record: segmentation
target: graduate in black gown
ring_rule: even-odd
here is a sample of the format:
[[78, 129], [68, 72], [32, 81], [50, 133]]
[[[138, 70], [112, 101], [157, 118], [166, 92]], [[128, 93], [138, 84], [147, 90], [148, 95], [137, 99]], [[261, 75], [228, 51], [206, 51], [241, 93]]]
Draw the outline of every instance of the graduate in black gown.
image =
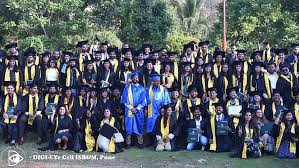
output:
[[[233, 132], [232, 131], [233, 124], [231, 120], [224, 112], [225, 108], [225, 104], [221, 102], [212, 104], [215, 106], [216, 115], [211, 116], [207, 129], [210, 146], [210, 151], [221, 152], [229, 152], [231, 149]], [[224, 129], [220, 132], [218, 125], [221, 125], [220, 122], [227, 122], [227, 125], [220, 129]]]

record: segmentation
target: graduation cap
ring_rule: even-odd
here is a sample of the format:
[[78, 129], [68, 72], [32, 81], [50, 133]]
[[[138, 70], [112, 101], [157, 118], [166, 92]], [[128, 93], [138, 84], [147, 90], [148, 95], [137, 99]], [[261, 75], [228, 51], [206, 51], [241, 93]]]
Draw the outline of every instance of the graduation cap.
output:
[[95, 41], [99, 41], [101, 40], [97, 37], [99, 36], [95, 36]]
[[254, 59], [255, 56], [262, 56], [262, 53], [264, 52], [260, 51], [254, 51], [251, 56], [251, 59]]
[[256, 66], [263, 67], [264, 67], [264, 63], [262, 62], [253, 62], [253, 67], [258, 67]]
[[199, 42], [198, 45], [199, 46], [209, 45], [210, 43], [210, 41], [201, 41], [203, 42]]
[[93, 60], [86, 60], [85, 59], [84, 64], [88, 65], [89, 64], [93, 64], [94, 63]]
[[279, 94], [280, 96], [280, 94], [279, 90], [275, 89], [272, 90], [272, 95]]
[[238, 92], [239, 88], [238, 90], [238, 87], [232, 87], [228, 89], [229, 94], [230, 93], [234, 91], [237, 92]]
[[138, 55], [143, 54], [143, 51], [141, 50], [136, 50], [134, 53], [135, 56], [140, 56]]
[[195, 63], [187, 62], [183, 62], [179, 64], [181, 64], [181, 65], [186, 66], [190, 66]]
[[29, 88], [37, 87], [38, 87], [38, 86], [37, 82], [33, 81], [31, 82], [27, 82], [27, 86], [31, 87]]
[[40, 55], [42, 55], [42, 57], [49, 56], [50, 57], [51, 56], [51, 52], [50, 51], [46, 51]]
[[171, 103], [163, 105], [161, 109], [162, 109], [166, 110], [164, 111], [165, 113], [167, 109], [170, 108], [173, 110], [173, 103]]
[[210, 92], [213, 91], [217, 92], [217, 88], [215, 87], [210, 87], [212, 88], [209, 88], [206, 90]]
[[59, 86], [57, 82], [55, 81], [46, 81], [46, 84], [48, 88], [53, 87], [58, 87]]
[[73, 89], [69, 86], [65, 86], [67, 87], [64, 87], [64, 92], [68, 91], [66, 90], [71, 90]]
[[106, 63], [108, 63], [106, 62], [110, 63], [110, 59], [106, 59], [101, 62]]
[[283, 49], [277, 49], [275, 53], [278, 54], [282, 53], [286, 55], [288, 54], [288, 50], [285, 48], [281, 48]]
[[87, 45], [88, 41], [89, 40], [82, 40], [84, 41], [79, 41], [76, 45], [75, 47], [77, 48], [81, 48], [83, 45]]
[[188, 87], [187, 92], [189, 93], [193, 91], [199, 92], [198, 91], [198, 90], [196, 86], [194, 85], [192, 85]]
[[100, 50], [98, 51], [93, 51], [94, 55], [104, 53], [104, 51]]
[[211, 104], [215, 107], [219, 107], [219, 106], [223, 108], [226, 106], [224, 103], [219, 101], [220, 102], [214, 103]]
[[133, 54], [134, 53], [134, 49], [132, 48], [123, 48], [122, 50], [122, 54], [124, 54], [124, 56], [127, 52], [131, 52]]
[[103, 43], [102, 41], [101, 46], [108, 45], [108, 42], [106, 41], [104, 42]]
[[110, 55], [113, 51], [117, 56], [118, 52], [118, 48], [116, 47], [109, 47], [108, 49], [107, 47], [107, 53]]
[[170, 88], [168, 88], [169, 93], [170, 92], [178, 91], [179, 92], [180, 91], [178, 87], [174, 87], [174, 86]]
[[262, 96], [262, 92], [258, 91], [253, 91], [249, 92], [250, 97], [251, 96], [253, 96], [257, 95]]
[[89, 87], [88, 85], [80, 85], [79, 90], [80, 92], [82, 90], [87, 91]]
[[96, 92], [97, 93], [98, 92], [97, 88], [93, 87], [92, 87], [88, 90], [91, 92]]
[[200, 110], [202, 113], [204, 110], [204, 109], [203, 105], [193, 105], [195, 106], [191, 106], [190, 109], [193, 114], [196, 110]]
[[170, 56], [174, 56], [177, 55], [177, 52], [167, 52], [167, 54], [170, 58]]
[[107, 87], [102, 87], [98, 90], [101, 92], [105, 92], [103, 91], [109, 92], [110, 91], [110, 87], [109, 86]]
[[115, 84], [111, 87], [111, 91], [117, 90], [121, 91], [122, 90], [120, 84]]
[[146, 48], [150, 48], [148, 49], [152, 50], [152, 45], [150, 44], [142, 44], [142, 49], [144, 50]]
[[62, 54], [65, 55], [73, 56], [73, 53], [70, 51], [62, 51]]
[[155, 64], [155, 60], [150, 58], [148, 58], [144, 60], [144, 64], [152, 63], [154, 65]]
[[11, 55], [6, 58], [9, 60], [19, 60], [18, 56]]
[[151, 79], [152, 80], [154, 81], [161, 80], [161, 75], [159, 74], [152, 74], [150, 75]]
[[270, 48], [270, 52], [273, 53], [274, 53], [279, 49], [275, 48]]
[[69, 61], [69, 62], [73, 61], [77, 61], [79, 59], [75, 57], [71, 57]]
[[241, 53], [245, 54], [247, 51], [245, 50], [239, 49], [241, 50], [236, 50], [236, 51], [238, 54]]
[[243, 61], [234, 61], [233, 64], [234, 66], [241, 65], [242, 67]]
[[4, 81], [4, 86], [11, 86], [16, 87], [17, 82], [15, 81]]
[[130, 75], [130, 78], [138, 77], [139, 76], [139, 72], [138, 71], [134, 71], [136, 72], [132, 72]]
[[299, 47], [299, 43], [294, 43], [290, 46], [293, 48], [295, 48]]
[[262, 43], [265, 45], [268, 45], [269, 43], [270, 42], [266, 41]]
[[193, 52], [194, 50], [194, 45], [189, 43], [190, 44], [185, 44], [184, 47], [184, 51], [186, 51], [189, 47]]
[[17, 43], [15, 42], [8, 44], [5, 46], [5, 50], [6, 48], [7, 50], [11, 48], [16, 48], [17, 47]]
[[132, 60], [130, 58], [126, 58], [126, 56], [123, 60], [123, 62], [127, 61], [125, 62], [130, 62]]
[[26, 50], [25, 55], [26, 57], [31, 56], [35, 57], [36, 53], [36, 49], [34, 47], [30, 47]]
[[162, 51], [160, 50], [155, 50], [149, 53], [152, 55], [156, 53], [160, 53]]
[[224, 51], [216, 50], [214, 53], [214, 58], [215, 58], [219, 55], [221, 55], [224, 59], [225, 55], [225, 52]]

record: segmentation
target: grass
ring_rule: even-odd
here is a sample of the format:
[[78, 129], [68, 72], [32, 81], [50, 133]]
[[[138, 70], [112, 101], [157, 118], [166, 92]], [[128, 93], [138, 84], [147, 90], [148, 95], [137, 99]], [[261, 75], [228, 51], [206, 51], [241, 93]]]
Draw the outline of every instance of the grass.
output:
[[[47, 160], [34, 160], [32, 155], [54, 155], [66, 157], [70, 157], [78, 155], [72, 151], [50, 151], [42, 152], [37, 150], [38, 146], [33, 138], [29, 138], [24, 145], [15, 147], [10, 147], [2, 142], [0, 142], [0, 148], [1, 154], [0, 167], [7, 167], [7, 154], [4, 153], [9, 149], [15, 150], [25, 157], [24, 161], [23, 161], [16, 166], [21, 167], [35, 167], [40, 168], [49, 167], [53, 168], [54, 167], [119, 167], [123, 168], [128, 167], [151, 167], [182, 167], [191, 168], [195, 167], [210, 168], [263, 168], [267, 167], [274, 168], [295, 168], [299, 166], [299, 159], [287, 160], [281, 160], [273, 156], [263, 156], [262, 158], [245, 160], [237, 158], [230, 158], [228, 153], [214, 153], [203, 151], [184, 151], [186, 150], [175, 152], [156, 152], [150, 148], [146, 148], [142, 150], [134, 147], [121, 153], [115, 155], [113, 154], [98, 153], [94, 152], [88, 153], [81, 153], [80, 155], [96, 156], [98, 160], [78, 160], [70, 158], [71, 159]], [[106, 156], [115, 157], [115, 159], [109, 160], [105, 160], [99, 159], [102, 156]]]

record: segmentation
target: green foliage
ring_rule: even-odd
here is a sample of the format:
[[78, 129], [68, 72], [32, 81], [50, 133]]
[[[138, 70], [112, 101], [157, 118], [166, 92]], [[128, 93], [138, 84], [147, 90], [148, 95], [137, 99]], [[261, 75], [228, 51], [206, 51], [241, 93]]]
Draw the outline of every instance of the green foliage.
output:
[[[281, 46], [285, 46], [291, 43], [299, 40], [298, 32], [299, 32], [298, 10], [293, 9], [292, 4], [288, 3], [282, 3], [285, 1], [279, 0], [235, 0], [233, 1], [227, 1], [227, 30], [228, 40], [232, 43], [237, 43], [240, 47], [253, 48], [260, 48], [263, 42], [268, 41], [272, 44], [276, 44], [275, 48], [276, 47]], [[221, 11], [222, 9], [220, 5], [219, 10], [219, 18], [220, 22], [215, 24], [214, 31], [210, 35], [211, 39], [222, 39], [221, 31], [222, 33], [222, 16]], [[219, 40], [214, 42], [219, 45], [221, 44]], [[293, 5], [297, 4], [293, 2]]]
[[166, 2], [159, 0], [150, 1], [146, 0], [130, 0], [126, 1], [123, 1], [121, 13], [122, 20], [121, 25], [121, 30], [119, 34], [122, 40], [136, 47], [143, 43], [150, 43], [154, 44], [156, 48], [164, 46], [166, 44], [166, 40], [167, 34], [172, 24], [170, 17], [166, 10]]

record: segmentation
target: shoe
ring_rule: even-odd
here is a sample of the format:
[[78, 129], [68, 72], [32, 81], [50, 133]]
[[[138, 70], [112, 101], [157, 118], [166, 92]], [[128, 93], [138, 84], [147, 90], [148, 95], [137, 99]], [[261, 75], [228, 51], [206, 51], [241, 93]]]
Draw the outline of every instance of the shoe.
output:
[[36, 143], [36, 144], [41, 145], [42, 144], [42, 140], [39, 136], [38, 139]]
[[19, 141], [19, 145], [23, 145], [24, 143], [24, 138], [22, 136]]
[[16, 145], [15, 140], [12, 140], [9, 145], [11, 146], [15, 146]]
[[131, 148], [131, 145], [130, 144], [126, 144], [125, 147], [125, 149], [127, 149]]
[[145, 148], [144, 147], [144, 145], [142, 144], [138, 144], [138, 148], [141, 149]]
[[201, 149], [203, 152], [205, 150], [205, 146], [202, 146]]

